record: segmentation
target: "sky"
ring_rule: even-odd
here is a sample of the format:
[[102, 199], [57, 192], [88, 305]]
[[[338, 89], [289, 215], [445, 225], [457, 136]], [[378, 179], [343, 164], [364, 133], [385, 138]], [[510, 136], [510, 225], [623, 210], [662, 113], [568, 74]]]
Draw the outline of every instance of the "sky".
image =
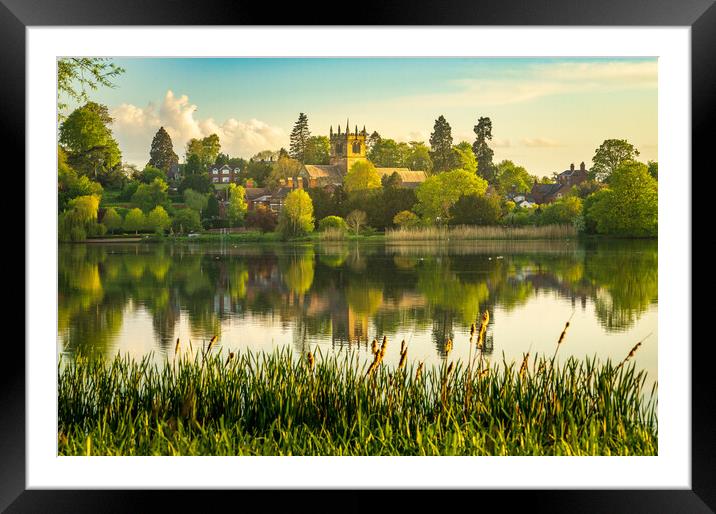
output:
[[181, 162], [188, 139], [218, 133], [224, 154], [248, 158], [260, 151], [289, 147], [289, 134], [300, 112], [307, 113], [311, 135], [328, 135], [329, 127], [345, 129], [346, 122], [399, 141], [428, 141], [436, 119], [443, 114], [451, 126], [454, 143], [475, 141], [474, 126], [482, 115], [492, 120], [494, 162], [509, 159], [524, 167], [533, 175], [548, 176], [584, 161], [589, 168], [596, 148], [606, 139], [626, 139], [640, 151], [640, 161], [657, 160], [657, 59], [637, 58], [155, 58], [120, 58], [111, 60], [126, 70], [115, 81], [116, 87], [89, 91], [90, 99], [108, 106], [114, 119], [112, 129], [122, 151], [124, 161], [142, 167], [148, 162], [151, 140], [161, 125], [169, 132]]

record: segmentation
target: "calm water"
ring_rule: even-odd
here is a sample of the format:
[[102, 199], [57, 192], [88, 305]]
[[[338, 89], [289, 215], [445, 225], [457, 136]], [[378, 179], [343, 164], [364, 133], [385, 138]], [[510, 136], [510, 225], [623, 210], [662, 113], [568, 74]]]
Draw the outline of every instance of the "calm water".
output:
[[468, 354], [469, 327], [486, 308], [491, 314], [486, 346], [493, 360], [520, 360], [524, 351], [551, 354], [567, 319], [572, 321], [559, 356], [594, 356], [622, 360], [636, 342], [649, 335], [634, 360], [656, 380], [657, 364], [657, 241], [564, 242], [528, 241], [396, 245], [372, 244], [289, 245], [160, 245], [126, 244], [61, 245], [59, 249], [59, 311], [58, 352], [70, 357], [76, 354], [112, 356], [118, 352], [139, 356], [151, 353], [158, 362], [173, 357], [177, 337], [186, 351], [190, 339], [194, 351], [217, 333], [222, 353], [241, 349], [266, 350], [287, 345], [298, 351], [355, 351], [363, 359], [370, 359], [370, 341], [385, 334], [390, 338], [386, 361], [397, 364], [401, 339], [408, 341], [409, 358], [436, 364], [445, 358], [444, 343], [450, 337], [455, 342], [451, 358]]

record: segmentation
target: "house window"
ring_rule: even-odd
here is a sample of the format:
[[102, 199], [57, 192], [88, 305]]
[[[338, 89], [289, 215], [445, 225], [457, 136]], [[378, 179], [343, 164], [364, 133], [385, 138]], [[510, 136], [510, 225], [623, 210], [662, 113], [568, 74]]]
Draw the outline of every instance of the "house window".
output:
[[217, 169], [213, 169], [213, 174], [216, 174], [214, 175], [218, 174], [218, 170]]
[[229, 181], [229, 177], [223, 177], [222, 180], [223, 183], [228, 183]]
[[213, 177], [213, 179], [212, 179], [214, 183], [218, 183], [219, 179], [218, 181], [218, 177]]

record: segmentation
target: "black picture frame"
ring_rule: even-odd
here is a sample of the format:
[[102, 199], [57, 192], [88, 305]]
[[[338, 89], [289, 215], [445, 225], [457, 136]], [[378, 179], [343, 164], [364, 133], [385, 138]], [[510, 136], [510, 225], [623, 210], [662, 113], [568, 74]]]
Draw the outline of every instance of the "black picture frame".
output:
[[[383, 3], [368, 0], [351, 13], [350, 22], [356, 25], [415, 25], [686, 26], [691, 27], [692, 115], [692, 169], [711, 169], [707, 157], [712, 144], [709, 129], [716, 114], [716, 7], [713, 0], [602, 0], [598, 2], [578, 2], [574, 0], [505, 0], [481, 4], [467, 0], [433, 3], [402, 0]], [[309, 9], [302, 9], [302, 4], [282, 5], [260, 2], [204, 0], [200, 2], [161, 0], [149, 3], [132, 0], [95, 1], [87, 0], [0, 0], [0, 61], [3, 72], [0, 79], [1, 139], [20, 156], [15, 169], [24, 169], [25, 127], [25, 106], [30, 100], [25, 94], [26, 26], [98, 25], [345, 25], [347, 20], [333, 3], [312, 2]], [[716, 380], [709, 354], [713, 343], [707, 339], [691, 345], [692, 327], [684, 327], [684, 340], [670, 343], [692, 346], [691, 490], [554, 490], [470, 492], [471, 500], [487, 508], [489, 500], [507, 501], [512, 508], [525, 508], [540, 512], [716, 512], [716, 430], [714, 423]], [[210, 491], [161, 491], [25, 490], [25, 354], [21, 345], [6, 344], [4, 351], [8, 363], [0, 373], [0, 510], [11, 512], [127, 512], [148, 510], [150, 500], [167, 509], [198, 505], [219, 507]], [[349, 491], [336, 500], [321, 493], [320, 504], [331, 505], [334, 500], [352, 511], [365, 510], [381, 502], [370, 492]], [[293, 510], [320, 510], [316, 497], [302, 490], [282, 499], [290, 502]], [[269, 501], [270, 511], [279, 506], [275, 492], [224, 491], [223, 495], [242, 495], [241, 502]], [[425, 493], [417, 491], [401, 495], [401, 510], [409, 510], [414, 505], [426, 506]], [[450, 492], [451, 505], [459, 499]], [[687, 177], [691, 170], [680, 170]], [[440, 492], [431, 497], [439, 501]]]

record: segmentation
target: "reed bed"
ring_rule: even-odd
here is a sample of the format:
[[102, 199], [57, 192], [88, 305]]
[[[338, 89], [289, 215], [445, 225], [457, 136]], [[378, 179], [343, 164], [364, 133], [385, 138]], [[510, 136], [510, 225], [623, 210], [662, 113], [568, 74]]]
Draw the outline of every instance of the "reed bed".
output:
[[342, 229], [333, 227], [330, 227], [318, 233], [318, 237], [319, 241], [344, 241], [346, 238], [346, 231]]
[[360, 365], [356, 353], [322, 355], [319, 351], [297, 356], [287, 348], [269, 353], [236, 352], [227, 357], [207, 352], [178, 357], [162, 366], [121, 356], [107, 362], [78, 358], [58, 368], [58, 454], [63, 455], [657, 455], [656, 385], [649, 396], [644, 394], [645, 372], [636, 370], [631, 359], [637, 347], [620, 363], [570, 359], [558, 366], [554, 358], [526, 354], [521, 363], [487, 364], [479, 348], [480, 327], [474, 328], [470, 344], [476, 344], [475, 358], [468, 362], [447, 358], [440, 366], [406, 365], [407, 345], [401, 344], [401, 362], [395, 369], [381, 362], [388, 340], [375, 344], [373, 363]]
[[526, 239], [568, 239], [577, 237], [577, 229], [571, 225], [553, 225], [514, 227], [504, 226], [471, 226], [461, 225], [452, 227], [427, 227], [405, 228], [386, 230], [386, 240], [390, 242], [446, 240], [472, 240], [476, 239], [497, 240]]

